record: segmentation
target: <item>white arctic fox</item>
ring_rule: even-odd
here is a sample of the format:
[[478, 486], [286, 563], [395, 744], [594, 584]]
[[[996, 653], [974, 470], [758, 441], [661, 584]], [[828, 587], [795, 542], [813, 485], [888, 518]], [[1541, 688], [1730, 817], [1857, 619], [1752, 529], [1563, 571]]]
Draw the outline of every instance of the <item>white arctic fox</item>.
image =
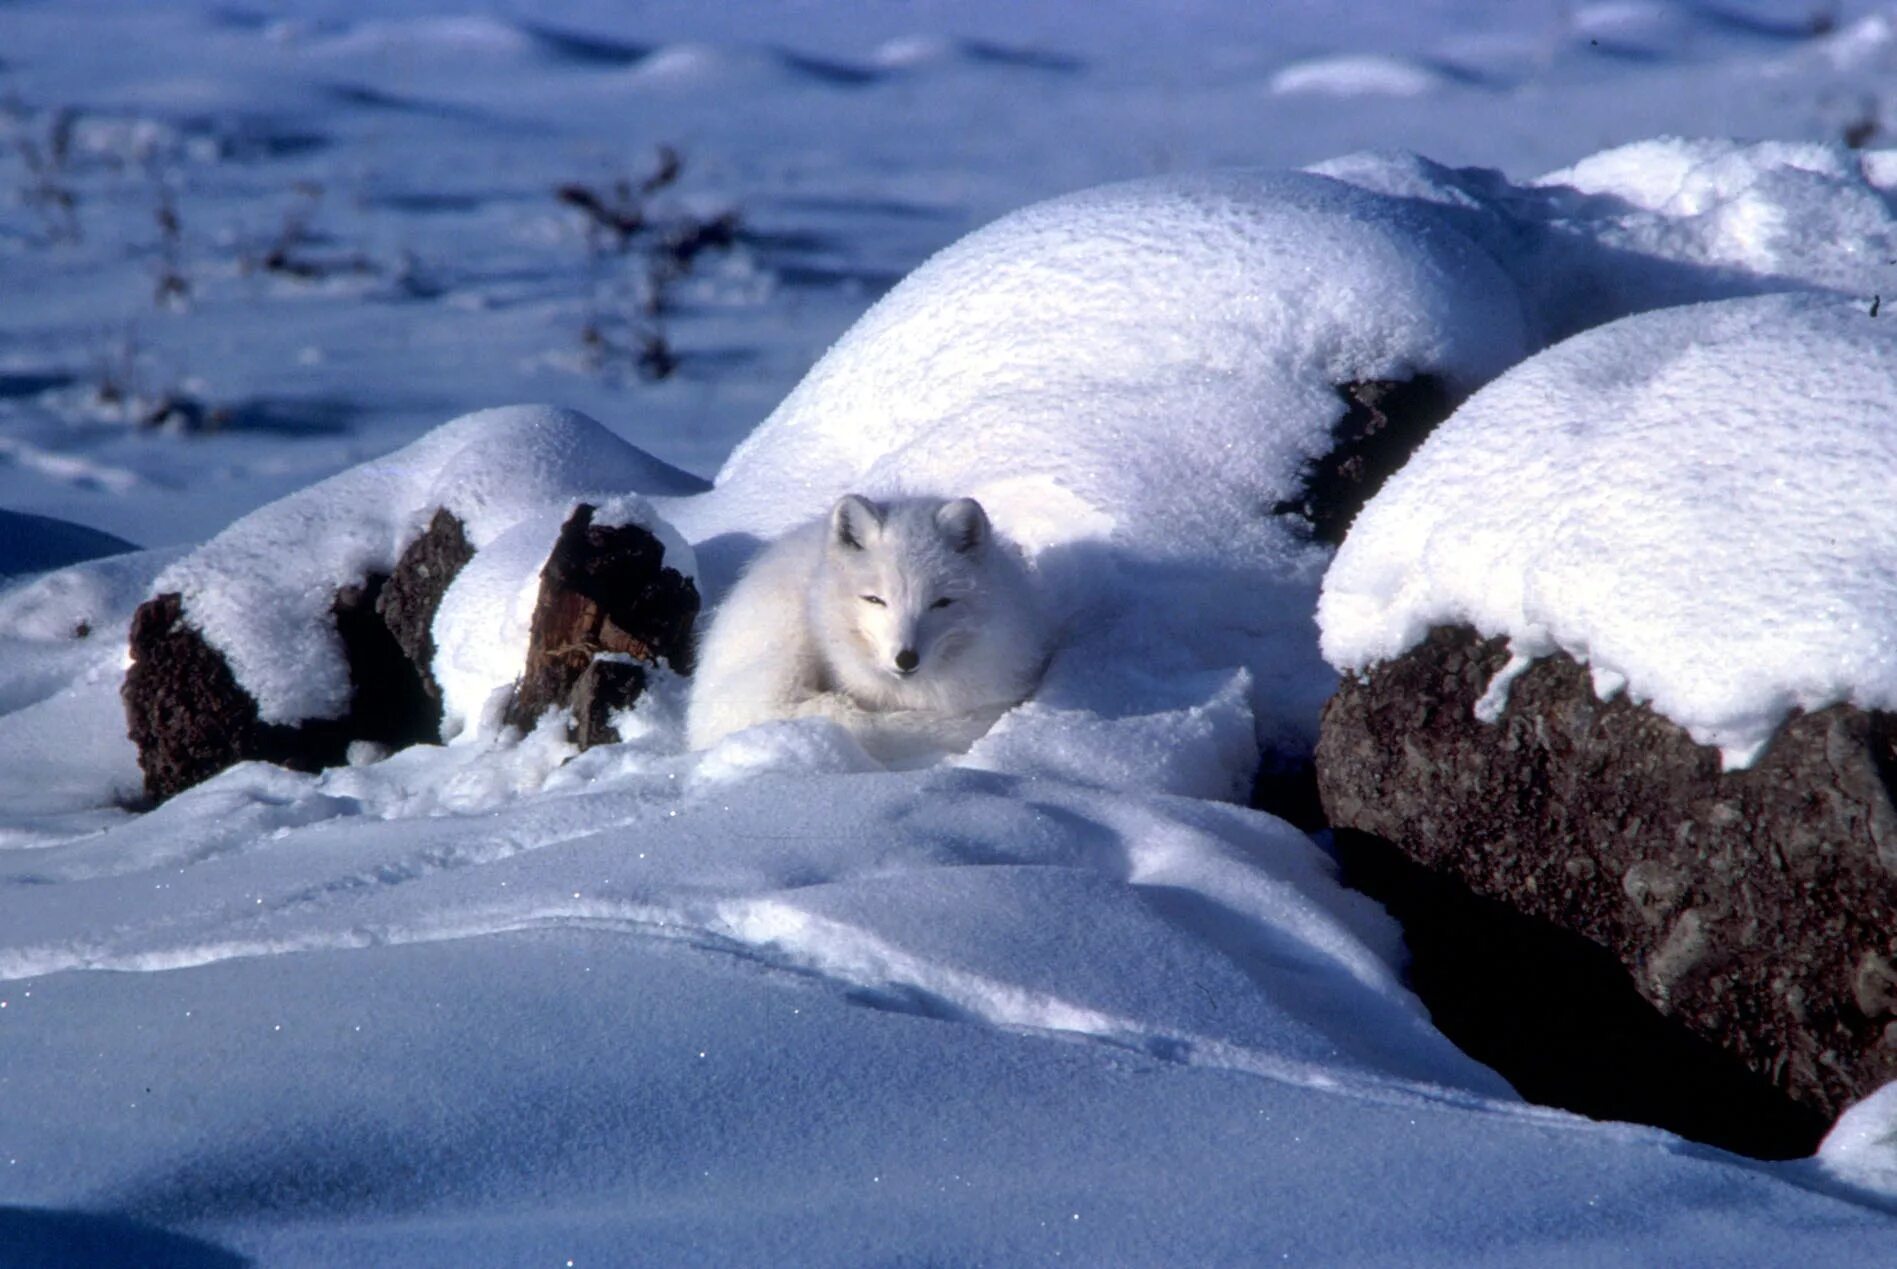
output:
[[750, 724], [818, 713], [838, 719], [876, 756], [888, 762], [918, 748], [964, 748], [1034, 688], [1047, 656], [1043, 619], [1025, 567], [1013, 544], [996, 536], [981, 505], [973, 499], [908, 498], [879, 503], [852, 494], [839, 500], [827, 518], [795, 530], [763, 551], [735, 584], [701, 640], [687, 715], [688, 743], [700, 749]]

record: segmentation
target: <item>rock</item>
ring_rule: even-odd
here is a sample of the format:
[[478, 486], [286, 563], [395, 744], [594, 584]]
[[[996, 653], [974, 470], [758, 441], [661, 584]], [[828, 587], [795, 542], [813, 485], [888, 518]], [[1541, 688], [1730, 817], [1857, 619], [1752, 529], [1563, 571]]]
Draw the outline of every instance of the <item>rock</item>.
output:
[[343, 763], [352, 743], [364, 742], [390, 749], [440, 738], [440, 695], [429, 670], [433, 658], [432, 621], [446, 587], [473, 552], [457, 519], [439, 510], [427, 530], [404, 553], [393, 575], [376, 574], [337, 590], [330, 609], [346, 654], [353, 689], [349, 714], [337, 720], [308, 720], [294, 726], [261, 723], [255, 699], [237, 682], [226, 661], [184, 617], [178, 593], [160, 594], [137, 609], [131, 628], [132, 664], [122, 688], [130, 735], [138, 747], [148, 798], [165, 799], [240, 761], [262, 760], [309, 772]]
[[122, 689], [130, 736], [137, 746], [147, 797], [163, 800], [237, 762], [253, 758], [282, 762], [292, 748], [285, 729], [259, 723], [255, 700], [237, 684], [223, 656], [210, 647], [183, 618], [181, 596], [174, 592], [153, 597], [135, 611], [130, 630], [130, 665]]
[[[1463, 892], [1496, 902], [1516, 920], [1605, 949], [1636, 991], [1672, 1024], [1725, 1054], [1774, 1090], [1780, 1101], [1736, 1100], [1725, 1118], [1782, 1125], [1777, 1152], [1803, 1153], [1842, 1109], [1897, 1075], [1897, 1052], [1884, 1037], [1897, 1015], [1897, 815], [1889, 779], [1897, 767], [1897, 717], [1839, 706], [1791, 719], [1752, 769], [1722, 774], [1717, 752], [1695, 744], [1678, 726], [1625, 698], [1597, 699], [1587, 670], [1562, 654], [1541, 659], [1515, 681], [1498, 722], [1478, 722], [1473, 706], [1508, 658], [1505, 644], [1462, 629], [1438, 629], [1410, 652], [1343, 683], [1325, 711], [1316, 759], [1320, 797], [1347, 858], [1366, 849], [1354, 832], [1392, 843], [1410, 863]], [[1517, 994], [1478, 1001], [1496, 1027], [1535, 1003]], [[1518, 938], [1489, 949], [1497, 963], [1523, 955]], [[1468, 918], [1411, 913], [1423, 923]]]
[[431, 673], [435, 650], [431, 625], [448, 586], [474, 553], [459, 519], [444, 509], [437, 509], [426, 530], [407, 547], [376, 601], [376, 609], [410, 663], [416, 667], [428, 698], [439, 701], [442, 694]]
[[569, 701], [572, 718], [572, 739], [579, 749], [584, 750], [598, 744], [613, 743], [621, 738], [611, 723], [611, 713], [630, 708], [648, 684], [645, 668], [628, 657], [603, 652], [589, 663], [573, 686]]
[[606, 715], [631, 706], [647, 683], [646, 669], [662, 662], [679, 674], [691, 671], [692, 630], [700, 602], [694, 581], [664, 563], [664, 546], [650, 532], [636, 525], [604, 526], [592, 524], [593, 507], [582, 503], [567, 520], [542, 571], [541, 589], [532, 622], [527, 662], [506, 715], [508, 723], [527, 729], [551, 708], [571, 709], [575, 720], [570, 735], [581, 748], [615, 738]]
[[351, 741], [366, 740], [392, 747], [438, 736], [440, 709], [424, 693], [419, 676], [375, 610], [386, 579], [376, 575], [338, 592], [331, 609], [347, 654], [354, 691], [350, 712], [340, 720], [309, 720], [295, 726], [262, 723], [253, 697], [237, 682], [224, 657], [186, 620], [179, 593], [160, 594], [137, 608], [130, 629], [131, 664], [122, 688], [130, 736], [137, 745], [148, 798], [161, 801], [240, 761], [260, 760], [310, 772], [343, 762]]
[[1439, 378], [1425, 374], [1409, 380], [1368, 380], [1342, 384], [1336, 389], [1346, 406], [1346, 413], [1333, 427], [1333, 448], [1309, 467], [1300, 497], [1276, 503], [1272, 514], [1300, 516], [1309, 523], [1312, 537], [1332, 545], [1340, 544], [1352, 520], [1367, 502], [1451, 412], [1455, 404]]

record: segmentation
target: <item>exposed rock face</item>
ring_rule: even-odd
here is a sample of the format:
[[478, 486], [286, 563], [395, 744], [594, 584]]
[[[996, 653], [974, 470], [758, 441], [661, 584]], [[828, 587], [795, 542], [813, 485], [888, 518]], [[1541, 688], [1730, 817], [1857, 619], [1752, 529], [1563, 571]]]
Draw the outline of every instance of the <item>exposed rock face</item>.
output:
[[1336, 389], [1348, 409], [1333, 429], [1333, 449], [1310, 468], [1300, 497], [1274, 505], [1273, 514], [1296, 514], [1309, 522], [1314, 538], [1335, 545], [1341, 542], [1352, 520], [1383, 483], [1398, 470], [1435, 427], [1448, 417], [1455, 404], [1440, 380], [1426, 374], [1409, 380], [1364, 380], [1341, 385]]
[[310, 720], [292, 727], [261, 722], [254, 698], [236, 680], [225, 659], [184, 617], [181, 596], [174, 592], [153, 597], [135, 612], [130, 633], [131, 665], [122, 688], [130, 736], [138, 746], [147, 796], [160, 801], [240, 761], [261, 760], [311, 772], [343, 761], [350, 742], [363, 739], [394, 747], [437, 736], [440, 708], [425, 695], [419, 675], [375, 610], [386, 579], [373, 576], [338, 592], [332, 607], [355, 687], [350, 713], [338, 720]]
[[507, 713], [509, 723], [528, 728], [550, 708], [572, 707], [574, 718], [571, 737], [582, 748], [618, 738], [607, 721], [610, 712], [630, 707], [647, 685], [646, 668], [662, 662], [682, 674], [691, 671], [692, 631], [700, 601], [694, 581], [664, 564], [664, 547], [649, 531], [635, 525], [601, 526], [592, 523], [594, 508], [582, 503], [567, 520], [543, 570], [525, 669]]
[[160, 594], [137, 609], [131, 628], [132, 665], [122, 689], [131, 737], [138, 746], [147, 796], [160, 801], [240, 761], [261, 760], [311, 772], [342, 763], [352, 741], [365, 740], [391, 747], [438, 739], [441, 716], [438, 692], [428, 668], [434, 652], [429, 628], [447, 586], [472, 553], [458, 519], [439, 510], [427, 531], [404, 554], [393, 576], [372, 575], [337, 592], [331, 609], [346, 655], [353, 691], [349, 714], [337, 720], [308, 720], [294, 726], [262, 723], [253, 697], [236, 680], [224, 658], [185, 619], [179, 594]]
[[[1514, 682], [1504, 715], [1493, 725], [1476, 720], [1472, 707], [1508, 657], [1503, 642], [1455, 629], [1435, 631], [1423, 645], [1344, 684], [1326, 709], [1317, 757], [1320, 793], [1332, 824], [1393, 843], [1412, 863], [1543, 926], [1576, 935], [1613, 954], [1647, 1002], [1784, 1093], [1803, 1113], [1788, 1117], [1783, 1151], [1795, 1154], [1800, 1122], [1815, 1136], [1846, 1105], [1897, 1075], [1897, 816], [1890, 780], [1897, 765], [1897, 718], [1838, 706], [1791, 720], [1753, 769], [1722, 774], [1717, 754], [1641, 705], [1595, 697], [1587, 671], [1565, 656], [1545, 657]], [[1762, 1102], [1734, 1106], [1726, 1119], [1779, 1114]], [[1516, 1002], [1497, 998], [1487, 1012], [1504, 1019]], [[1507, 943], [1496, 943], [1495, 959], [1516, 954]]]
[[376, 601], [376, 609], [407, 659], [417, 668], [429, 699], [439, 701], [441, 694], [431, 672], [435, 650], [432, 635], [432, 621], [450, 583], [475, 552], [459, 519], [444, 509], [437, 509], [424, 533], [408, 546]]

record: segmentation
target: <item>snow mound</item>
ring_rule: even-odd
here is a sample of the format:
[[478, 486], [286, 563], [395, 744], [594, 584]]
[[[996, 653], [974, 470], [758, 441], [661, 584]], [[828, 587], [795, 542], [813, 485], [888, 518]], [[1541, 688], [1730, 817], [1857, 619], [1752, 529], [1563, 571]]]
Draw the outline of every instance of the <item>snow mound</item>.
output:
[[[239, 682], [255, 697], [263, 722], [288, 724], [344, 714], [352, 687], [330, 609], [335, 590], [372, 572], [389, 572], [438, 506], [459, 516], [476, 551], [486, 549], [523, 520], [568, 507], [580, 495], [610, 496], [626, 490], [689, 493], [699, 482], [628, 444], [585, 415], [552, 406], [514, 406], [481, 411], [453, 420], [390, 455], [340, 473], [249, 514], [157, 577], [153, 593], [180, 592], [188, 619], [227, 659]], [[556, 519], [540, 554], [543, 561], [559, 525]], [[491, 614], [483, 609], [473, 619], [484, 624]]]
[[1342, 54], [1297, 62], [1279, 69], [1270, 79], [1269, 88], [1276, 95], [1287, 95], [1419, 97], [1456, 84], [1455, 78], [1418, 60], [1387, 54]]
[[[781, 528], [822, 510], [833, 488], [929, 483], [945, 491], [984, 483], [996, 470], [1045, 472], [1064, 488], [1105, 509], [1149, 512], [1154, 549], [1205, 550], [1193, 529], [1228, 521], [1227, 492], [1267, 503], [1292, 491], [1303, 463], [1328, 449], [1330, 424], [1342, 413], [1330, 389], [1347, 380], [1437, 372], [1464, 389], [1484, 381], [1527, 351], [1512, 287], [1490, 258], [1428, 209], [1298, 173], [1226, 173], [1128, 182], [1033, 205], [970, 235], [925, 263], [853, 327], [727, 462], [716, 483], [726, 499], [771, 500]], [[1251, 453], [1233, 453], [1240, 435], [1252, 442]]]
[[1597, 689], [1609, 694], [1620, 686], [1722, 753], [1728, 769], [1750, 764], [1788, 713], [1848, 701], [1865, 708], [1897, 708], [1897, 641], [1888, 619], [1897, 606], [1897, 517], [1883, 488], [1897, 461], [1897, 321], [1868, 315], [1869, 303], [1786, 294], [1647, 313], [1571, 339], [1509, 372], [1466, 403], [1362, 512], [1325, 579], [1318, 612], [1323, 654], [1338, 669], [1355, 672], [1411, 648], [1434, 626], [1466, 622], [1486, 636], [1508, 635], [1519, 658], [1563, 650], [1594, 668]]
[[419, 58], [432, 59], [526, 61], [536, 53], [536, 44], [528, 33], [505, 21], [485, 16], [463, 14], [391, 19], [371, 19], [354, 24], [346, 30], [314, 41], [310, 51], [318, 56], [370, 56], [411, 60]]
[[1657, 248], [1671, 258], [1740, 269], [1758, 275], [1791, 279], [1854, 293], [1874, 289], [1877, 278], [1892, 279], [1891, 261], [1897, 257], [1897, 202], [1888, 184], [1883, 161], [1838, 145], [1662, 138], [1611, 149], [1541, 178], [1539, 185], [1566, 187], [1588, 195], [1622, 201], [1624, 210], [1597, 212], [1592, 235], [1604, 245], [1649, 252]]
[[[1430, 208], [1309, 175], [1242, 173], [1157, 179], [1104, 187], [1023, 209], [969, 236], [928, 261], [854, 326], [726, 463], [712, 494], [661, 508], [695, 542], [768, 539], [822, 513], [840, 494], [978, 496], [1001, 531], [1025, 547], [1070, 636], [1038, 698], [1045, 708], [1013, 720], [1012, 728], [1048, 727], [1073, 764], [1120, 768], [1125, 755], [1107, 738], [1136, 732], [1149, 747], [1154, 711], [1201, 710], [1177, 725], [1194, 734], [1223, 713], [1232, 671], [1246, 669], [1261, 730], [1294, 749], [1308, 743], [1332, 679], [1316, 658], [1307, 616], [1324, 552], [1270, 510], [1299, 491], [1308, 464], [1328, 452], [1343, 407], [1337, 384], [1431, 373], [1466, 392], [1528, 351], [1515, 290], [1493, 260]], [[1177, 774], [1157, 787], [1196, 793], [1247, 778], [1252, 750], [1218, 743], [1222, 769], [1189, 775], [1162, 761], [1134, 765]], [[1075, 751], [1074, 710], [1108, 721], [1088, 759]], [[1166, 681], [1205, 684], [1205, 700], [1182, 704]]]
[[1488, 249], [1520, 289], [1531, 332], [1543, 343], [1647, 309], [1794, 289], [1831, 289], [1854, 295], [1897, 292], [1897, 153], [1812, 144], [1665, 138], [1616, 147], [1521, 186], [1486, 168], [1450, 168], [1408, 153], [1356, 153], [1314, 165], [1308, 170], [1382, 194], [1435, 205], [1462, 232]]

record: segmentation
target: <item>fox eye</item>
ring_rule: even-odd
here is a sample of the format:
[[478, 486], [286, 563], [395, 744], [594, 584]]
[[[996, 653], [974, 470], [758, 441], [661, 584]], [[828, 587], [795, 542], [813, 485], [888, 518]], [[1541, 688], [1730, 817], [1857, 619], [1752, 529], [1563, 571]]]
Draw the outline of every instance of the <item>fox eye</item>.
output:
[[933, 609], [941, 609], [949, 606], [955, 601], [949, 597], [942, 597], [933, 602], [930, 606]]
[[872, 605], [880, 607], [886, 606], [884, 599], [878, 596], [869, 594], [860, 595], [861, 600]]

